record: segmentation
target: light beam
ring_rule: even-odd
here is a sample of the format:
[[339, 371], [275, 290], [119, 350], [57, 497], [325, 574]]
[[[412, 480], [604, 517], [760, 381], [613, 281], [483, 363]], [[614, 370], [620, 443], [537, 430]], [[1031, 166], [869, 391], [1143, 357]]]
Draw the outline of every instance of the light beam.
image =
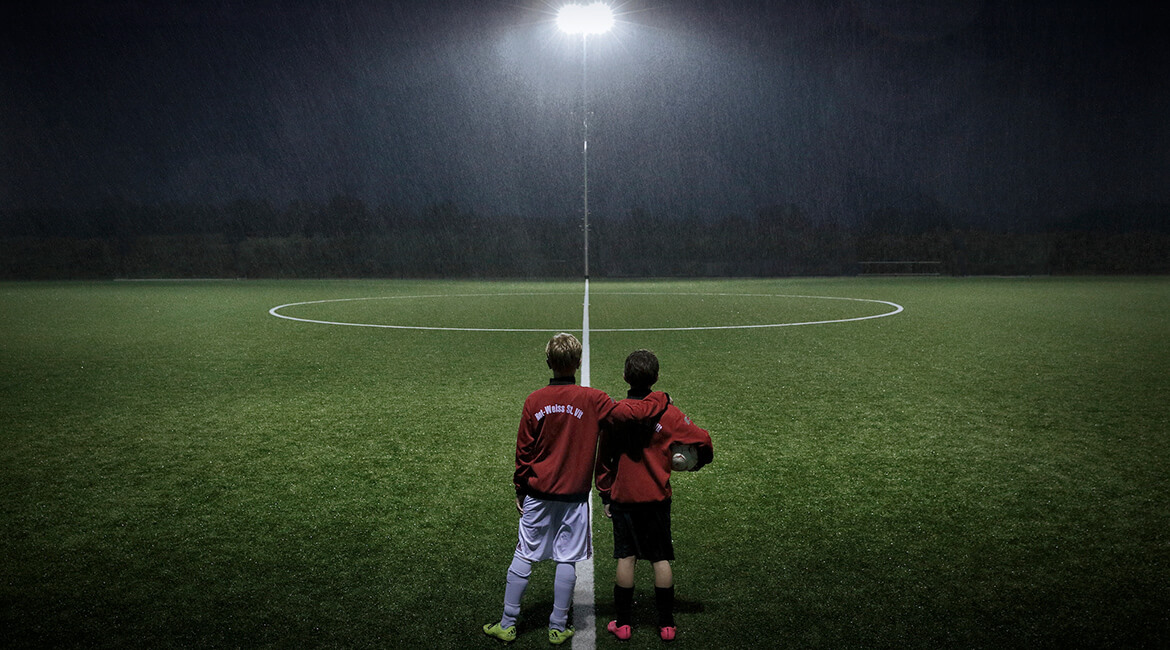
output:
[[614, 24], [613, 10], [603, 2], [595, 2], [589, 5], [571, 4], [563, 6], [558, 13], [557, 22], [559, 28], [569, 34], [580, 34], [582, 43], [582, 121], [583, 125], [582, 148], [583, 194], [583, 265], [584, 277], [587, 284], [589, 277], [589, 216], [588, 147], [589, 127], [587, 45], [589, 36], [602, 34], [610, 30]]

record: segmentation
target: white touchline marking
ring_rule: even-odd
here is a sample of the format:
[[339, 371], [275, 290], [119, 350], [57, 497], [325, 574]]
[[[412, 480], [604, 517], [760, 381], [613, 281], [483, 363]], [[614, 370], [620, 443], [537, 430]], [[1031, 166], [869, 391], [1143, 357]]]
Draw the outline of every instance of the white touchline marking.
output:
[[591, 386], [590, 361], [590, 327], [589, 308], [590, 304], [589, 281], [586, 277], [584, 284], [584, 292], [582, 326], [582, 352], [581, 385], [586, 387]]
[[[576, 564], [577, 580], [574, 592], [573, 617], [575, 633], [572, 639], [572, 648], [579, 650], [589, 650], [595, 647], [596, 642], [595, 623], [594, 580], [594, 566], [592, 558]], [[590, 515], [592, 519], [592, 494], [589, 501], [590, 505]], [[592, 520], [590, 526], [592, 543]]]
[[[904, 311], [904, 306], [885, 300], [824, 296], [773, 294], [697, 293], [680, 292], [628, 292], [605, 295], [669, 295], [811, 299], [848, 301], [881, 304], [893, 307], [892, 311], [872, 315], [839, 319], [782, 323], [673, 327], [615, 328], [590, 328], [594, 332], [635, 332], [758, 329], [854, 322], [875, 319], [895, 315]], [[295, 317], [279, 313], [283, 309], [297, 306], [341, 302], [427, 298], [536, 296], [541, 295], [564, 295], [556, 292], [539, 293], [457, 294], [448, 294], [332, 299], [297, 302], [280, 305], [269, 309], [268, 314], [282, 319], [315, 324], [410, 330], [480, 332], [537, 332], [582, 331], [571, 328], [554, 327], [542, 328], [489, 328], [398, 325], [333, 321]]]
[[[576, 580], [573, 598], [573, 620], [576, 632], [572, 638], [572, 648], [579, 650], [591, 650], [596, 647], [595, 619], [594, 565], [592, 557], [576, 564]], [[584, 287], [584, 292], [582, 324], [582, 351], [581, 386], [591, 387], [590, 359], [589, 281], [586, 277]], [[589, 516], [589, 543], [591, 549], [593, 544], [593, 488], [591, 485], [588, 500]]]

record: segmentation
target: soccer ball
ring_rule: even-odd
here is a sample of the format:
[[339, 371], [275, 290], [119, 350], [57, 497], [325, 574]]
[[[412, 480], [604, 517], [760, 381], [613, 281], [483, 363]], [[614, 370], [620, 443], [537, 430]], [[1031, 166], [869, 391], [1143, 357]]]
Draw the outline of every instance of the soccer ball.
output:
[[671, 466], [673, 471], [688, 471], [694, 468], [697, 463], [697, 450], [695, 445], [675, 443], [670, 446], [671, 458]]

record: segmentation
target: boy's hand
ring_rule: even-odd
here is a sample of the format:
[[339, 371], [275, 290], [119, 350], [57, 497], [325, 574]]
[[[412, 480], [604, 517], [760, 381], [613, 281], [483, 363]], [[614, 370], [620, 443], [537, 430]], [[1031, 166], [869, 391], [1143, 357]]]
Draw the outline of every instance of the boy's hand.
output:
[[605, 504], [604, 507], [604, 515], [608, 518], [612, 518], [612, 515], [610, 509], [610, 504]]
[[515, 503], [518, 513], [523, 514], [523, 501], [522, 497], [518, 496], [517, 495]]

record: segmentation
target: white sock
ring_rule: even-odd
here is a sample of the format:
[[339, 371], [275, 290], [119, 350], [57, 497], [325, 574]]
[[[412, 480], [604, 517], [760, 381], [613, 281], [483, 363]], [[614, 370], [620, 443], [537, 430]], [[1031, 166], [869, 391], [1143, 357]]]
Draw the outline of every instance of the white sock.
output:
[[569, 611], [576, 580], [575, 563], [557, 563], [554, 587], [554, 601], [552, 614], [550, 618], [550, 628], [564, 631], [568, 620]]
[[503, 613], [500, 623], [501, 628], [506, 628], [514, 626], [521, 610], [521, 602], [529, 581], [532, 566], [530, 562], [515, 555], [507, 573]]

